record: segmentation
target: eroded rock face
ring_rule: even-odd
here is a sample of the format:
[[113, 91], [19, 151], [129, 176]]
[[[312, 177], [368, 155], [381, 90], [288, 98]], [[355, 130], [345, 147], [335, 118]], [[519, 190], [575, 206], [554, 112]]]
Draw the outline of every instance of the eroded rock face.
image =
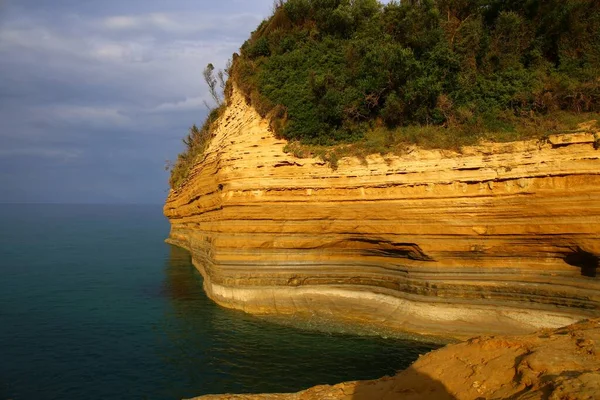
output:
[[465, 338], [478, 334], [527, 333], [539, 328], [564, 326], [582, 318], [600, 316], [600, 278], [596, 278], [600, 253], [600, 150], [595, 149], [596, 132], [551, 137], [547, 142], [530, 141], [465, 148], [462, 152], [414, 150], [402, 156], [368, 156], [366, 162], [355, 159], [342, 159], [335, 171], [318, 158], [298, 159], [282, 150], [287, 143], [272, 136], [265, 121], [235, 92], [207, 150], [181, 189], [170, 192], [164, 210], [172, 225], [169, 241], [190, 250], [196, 265], [205, 277], [204, 287], [208, 295], [219, 304], [257, 314], [286, 314], [305, 317], [317, 316], [386, 329]]
[[330, 400], [434, 400], [519, 399], [537, 400], [582, 399], [591, 400], [600, 398], [600, 356], [597, 352], [597, 345], [600, 341], [600, 319], [595, 319], [556, 330], [547, 329], [526, 336], [478, 337], [459, 344], [450, 345], [421, 357], [409, 368], [392, 377], [386, 377], [379, 380], [346, 382], [333, 386], [319, 386], [294, 394], [233, 395], [203, 396], [197, 400]]

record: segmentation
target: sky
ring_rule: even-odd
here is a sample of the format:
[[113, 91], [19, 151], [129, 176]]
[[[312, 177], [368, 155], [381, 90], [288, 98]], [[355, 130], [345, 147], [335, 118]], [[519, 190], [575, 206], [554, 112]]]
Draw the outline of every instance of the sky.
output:
[[183, 148], [182, 140], [191, 124], [201, 124], [206, 114], [204, 101], [212, 101], [201, 73], [209, 61], [220, 69], [264, 18], [271, 14], [273, 0], [0, 0], [0, 203], [129, 203], [162, 204], [168, 193], [168, 174], [165, 170], [166, 160], [174, 160]]

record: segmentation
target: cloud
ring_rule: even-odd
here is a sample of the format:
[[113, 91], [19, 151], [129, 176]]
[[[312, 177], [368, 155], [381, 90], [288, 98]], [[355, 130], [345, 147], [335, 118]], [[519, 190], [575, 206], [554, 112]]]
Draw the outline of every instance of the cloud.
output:
[[44, 27], [32, 26], [20, 26], [16, 27], [5, 27], [0, 29], [0, 50], [7, 51], [18, 49], [22, 49], [38, 51], [64, 53], [74, 51], [76, 41], [68, 38], [59, 36], [54, 32]]
[[[155, 0], [107, 0], [100, 2], [13, 0], [7, 3], [0, 22], [0, 138], [0, 169], [8, 173], [0, 176], [0, 200], [18, 201], [18, 195], [38, 199], [51, 198], [55, 201], [76, 198], [84, 202], [88, 195], [83, 192], [92, 175], [99, 186], [94, 193], [94, 201], [111, 200], [160, 202], [164, 199], [166, 184], [163, 168], [165, 159], [175, 159], [182, 146], [181, 139], [191, 124], [201, 124], [206, 114], [204, 99], [211, 100], [202, 76], [202, 68], [210, 62], [220, 69], [269, 11], [273, 0], [211, 2], [199, 0], [174, 0], [167, 2]], [[25, 181], [38, 183], [21, 185]]]
[[158, 28], [168, 31], [181, 31], [184, 26], [176, 18], [164, 13], [151, 13], [153, 14], [128, 16], [122, 15], [108, 17], [101, 20], [101, 25], [108, 29], [123, 31], [124, 30], [141, 29], [139, 28], [150, 29], [154, 29]]
[[34, 110], [34, 114], [38, 121], [42, 121], [46, 123], [62, 125], [64, 124], [95, 127], [126, 128], [131, 126], [133, 122], [130, 117], [123, 114], [119, 109], [102, 107], [71, 105], [50, 105], [38, 108]]
[[68, 161], [82, 157], [82, 152], [79, 150], [72, 150], [52, 148], [38, 148], [28, 147], [30, 148], [8, 149], [0, 149], [0, 157], [15, 157], [28, 156], [50, 158], [58, 159], [62, 161]]
[[88, 53], [91, 57], [101, 61], [113, 61], [140, 62], [149, 61], [150, 59], [147, 55], [147, 51], [142, 45], [135, 43], [124, 43], [107, 42], [95, 44]]
[[163, 103], [152, 109], [152, 111], [161, 112], [181, 111], [200, 110], [206, 107], [205, 104], [210, 104], [210, 100], [208, 100], [203, 97], [191, 97], [181, 101], [175, 102], [171, 102]]
[[46, 59], [50, 57], [55, 58], [59, 56], [80, 60], [113, 62], [117, 61], [132, 62], [139, 62], [147, 60], [145, 56], [148, 52], [151, 44], [140, 40], [136, 41], [130, 40], [114, 40], [105, 37], [85, 34], [78, 37], [51, 27], [39, 26], [32, 21], [30, 26], [0, 28], [0, 51], [9, 52], [20, 52], [24, 55], [40, 54]]
[[[119, 15], [109, 16], [93, 23], [99, 30], [113, 31], [120, 34], [127, 33], [133, 34], [138, 33], [158, 33], [162, 35], [169, 34], [189, 37], [196, 35], [204, 34], [205, 39], [211, 40], [217, 37], [245, 37], [249, 34], [247, 27], [251, 25], [256, 26], [261, 19], [260, 15], [246, 12], [239, 13], [214, 14], [203, 12], [188, 12], [184, 13], [155, 13], [131, 15]], [[206, 38], [206, 34], [211, 35]], [[203, 36], [195, 36], [199, 38]]]

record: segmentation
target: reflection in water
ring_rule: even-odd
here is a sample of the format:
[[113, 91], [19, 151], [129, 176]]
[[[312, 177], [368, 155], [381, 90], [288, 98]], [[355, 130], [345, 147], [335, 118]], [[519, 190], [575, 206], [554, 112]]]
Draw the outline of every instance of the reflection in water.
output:
[[172, 300], [177, 301], [197, 298], [198, 287], [197, 286], [198, 280], [194, 273], [191, 273], [192, 268], [191, 257], [189, 252], [177, 246], [169, 245], [169, 258], [167, 262], [166, 281], [163, 289], [166, 295]]
[[169, 227], [158, 206], [83, 206], [19, 205], [0, 208], [0, 357], [0, 400], [55, 399], [179, 399], [207, 393], [293, 391], [321, 383], [335, 383], [343, 380], [378, 377], [405, 366], [432, 346], [411, 342], [314, 333], [268, 323], [245, 314], [220, 308], [206, 298], [202, 290], [202, 278], [191, 264], [188, 252], [162, 243]]
[[318, 384], [331, 384], [349, 380], [376, 378], [407, 367], [421, 354], [432, 350], [436, 345], [404, 340], [379, 338], [312, 332], [269, 323], [237, 311], [228, 310], [217, 306], [206, 297], [202, 289], [202, 278], [192, 265], [187, 251], [172, 246], [167, 266], [164, 292], [168, 297], [169, 306], [160, 328], [163, 332], [164, 342], [160, 344], [161, 357], [175, 369], [180, 381], [185, 378], [185, 384], [179, 381], [178, 388], [167, 388], [169, 397], [184, 397], [212, 393], [287, 392], [300, 390]]

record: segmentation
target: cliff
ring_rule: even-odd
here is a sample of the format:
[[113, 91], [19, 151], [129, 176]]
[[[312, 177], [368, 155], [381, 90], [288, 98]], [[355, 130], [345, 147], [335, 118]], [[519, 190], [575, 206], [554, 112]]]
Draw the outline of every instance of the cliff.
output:
[[537, 329], [567, 325], [583, 318], [600, 316], [600, 282], [596, 276], [600, 254], [600, 150], [596, 150], [599, 132], [552, 136], [547, 140], [484, 145], [466, 148], [460, 152], [413, 150], [401, 156], [369, 156], [365, 161], [343, 158], [335, 171], [318, 158], [298, 159], [282, 150], [287, 143], [274, 137], [267, 124], [234, 89], [228, 107], [217, 123], [209, 146], [182, 186], [169, 194], [164, 210], [172, 225], [169, 242], [188, 249], [204, 278], [204, 289], [211, 299], [223, 306], [258, 314], [273, 314], [333, 319], [371, 328], [464, 338], [479, 334], [528, 333]]
[[521, 337], [485, 337], [475, 338], [463, 343], [451, 345], [423, 356], [410, 367], [394, 376], [371, 381], [346, 382], [333, 386], [319, 386], [294, 394], [236, 395], [210, 395], [196, 399], [213, 400], [389, 400], [395, 399], [412, 400], [429, 400], [526, 399], [532, 400], [551, 399], [600, 399], [600, 356], [597, 352], [597, 344], [600, 340], [600, 320], [596, 319], [556, 330], [547, 330]]

